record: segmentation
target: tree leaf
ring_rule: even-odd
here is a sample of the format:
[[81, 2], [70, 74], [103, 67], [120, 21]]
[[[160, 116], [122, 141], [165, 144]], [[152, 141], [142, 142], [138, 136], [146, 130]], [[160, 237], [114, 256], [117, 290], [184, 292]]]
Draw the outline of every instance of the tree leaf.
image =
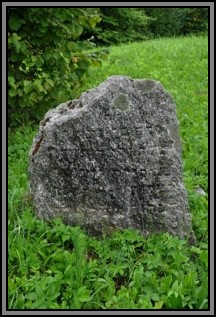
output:
[[14, 17], [10, 18], [9, 22], [9, 26], [12, 30], [16, 31], [20, 28], [21, 24], [18, 18]]
[[11, 97], [13, 97], [17, 95], [17, 91], [12, 87], [9, 91], [10, 98]]
[[41, 81], [38, 79], [37, 78], [34, 82], [34, 84], [33, 84], [37, 91], [42, 92], [44, 90], [42, 84], [41, 86]]
[[54, 87], [54, 83], [51, 79], [47, 78], [46, 81], [51, 87]]

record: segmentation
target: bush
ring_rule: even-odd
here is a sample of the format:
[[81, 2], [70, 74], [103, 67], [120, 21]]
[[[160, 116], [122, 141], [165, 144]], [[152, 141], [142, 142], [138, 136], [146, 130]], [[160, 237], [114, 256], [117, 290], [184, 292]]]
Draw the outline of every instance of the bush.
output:
[[165, 37], [184, 35], [194, 33], [202, 33], [207, 32], [208, 28], [208, 8], [145, 8], [144, 10], [147, 15], [152, 18], [149, 25], [149, 30], [153, 38], [158, 36]]
[[91, 31], [101, 19], [97, 9], [63, 8], [10, 8], [8, 11], [8, 82], [9, 94], [8, 98], [9, 126], [15, 126], [25, 121], [38, 121], [49, 108], [55, 106], [60, 101], [73, 98], [75, 95], [75, 90], [79, 87], [88, 71], [89, 65], [100, 65], [102, 57], [106, 55], [104, 52], [90, 53], [85, 50], [93, 49], [91, 41], [80, 41], [79, 38], [83, 31], [84, 27], [88, 26]]
[[[138, 41], [147, 39], [148, 28], [148, 24], [151, 18], [146, 16], [144, 11], [134, 8], [100, 8], [102, 21], [101, 19], [100, 23], [96, 27], [93, 32], [96, 43], [103, 45], [108, 45], [122, 43]], [[91, 35], [88, 26], [83, 34], [83, 38], [89, 38]]]

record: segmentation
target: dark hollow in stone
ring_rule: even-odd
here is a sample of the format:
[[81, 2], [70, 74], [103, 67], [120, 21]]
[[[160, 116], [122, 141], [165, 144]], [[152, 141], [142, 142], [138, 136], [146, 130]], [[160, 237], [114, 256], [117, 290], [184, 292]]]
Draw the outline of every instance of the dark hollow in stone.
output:
[[159, 82], [147, 79], [136, 80], [123, 76], [112, 76], [96, 88], [83, 93], [79, 99], [67, 102], [47, 112], [39, 127], [39, 131], [33, 142], [30, 152], [30, 165], [29, 169], [31, 193], [33, 197], [39, 217], [50, 220], [59, 215], [66, 224], [81, 226], [91, 234], [96, 235], [116, 229], [130, 228], [137, 229], [145, 235], [156, 232], [168, 232], [181, 238], [188, 238], [195, 241], [192, 229], [186, 191], [183, 184], [182, 176], [181, 148], [174, 100]]

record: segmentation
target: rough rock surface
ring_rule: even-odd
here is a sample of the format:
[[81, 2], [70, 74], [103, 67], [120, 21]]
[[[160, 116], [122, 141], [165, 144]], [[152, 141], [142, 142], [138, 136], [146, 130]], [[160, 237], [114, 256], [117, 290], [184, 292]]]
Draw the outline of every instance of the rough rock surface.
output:
[[137, 229], [145, 235], [155, 232], [164, 231], [185, 238], [193, 236], [186, 192], [182, 180], [181, 146], [178, 131], [178, 123], [173, 99], [160, 83], [149, 79], [136, 80], [123, 76], [112, 76], [96, 88], [85, 92], [79, 99], [67, 102], [47, 112], [44, 118], [40, 123], [39, 131], [34, 140], [30, 153], [30, 165], [29, 170], [31, 191], [39, 217], [49, 220], [57, 216], [61, 216], [66, 224], [79, 225], [94, 235], [109, 231], [115, 228], [132, 228]]

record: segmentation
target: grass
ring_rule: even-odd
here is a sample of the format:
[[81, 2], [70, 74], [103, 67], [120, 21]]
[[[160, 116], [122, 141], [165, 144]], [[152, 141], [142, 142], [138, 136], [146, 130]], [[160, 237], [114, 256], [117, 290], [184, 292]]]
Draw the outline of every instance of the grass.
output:
[[[208, 141], [208, 74], [207, 37], [187, 37], [185, 38], [162, 39], [111, 47], [109, 56], [102, 68], [93, 68], [89, 70], [89, 77], [79, 93], [96, 86], [109, 76], [119, 74], [137, 78], [149, 78], [159, 80], [173, 96], [176, 102], [183, 150], [183, 170], [184, 180], [188, 195], [194, 230], [198, 245], [191, 247], [184, 241], [166, 234], [153, 235], [145, 239], [137, 232], [129, 229], [116, 232], [99, 240], [91, 237], [78, 227], [66, 227], [59, 218], [47, 223], [36, 218], [28, 190], [28, 153], [38, 126], [24, 126], [14, 131], [9, 131], [8, 150], [8, 177], [9, 181], [8, 192], [8, 309], [15, 309], [181, 309], [208, 309]], [[198, 195], [193, 189], [200, 187], [206, 192], [205, 196]]]

